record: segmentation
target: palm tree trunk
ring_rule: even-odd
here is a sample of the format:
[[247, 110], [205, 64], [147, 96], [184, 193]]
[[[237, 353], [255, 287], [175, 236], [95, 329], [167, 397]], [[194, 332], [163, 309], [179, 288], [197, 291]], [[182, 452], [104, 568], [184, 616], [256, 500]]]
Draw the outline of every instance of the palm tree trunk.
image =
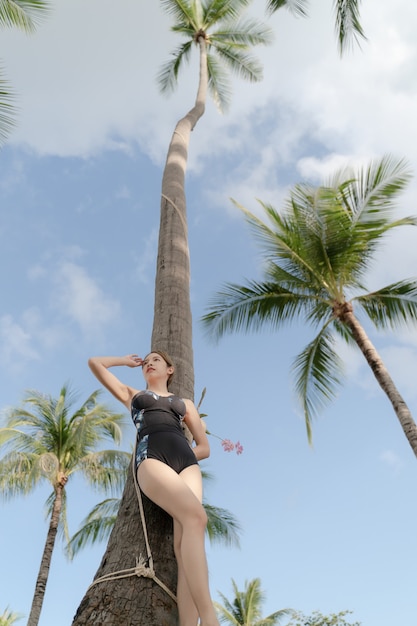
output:
[[63, 484], [58, 483], [55, 488], [55, 497], [45, 545], [42, 557], [39, 571], [35, 587], [30, 614], [28, 619], [27, 626], [37, 626], [39, 622], [41, 612], [44, 599], [51, 561], [56, 538], [59, 521], [62, 508]]
[[339, 315], [339, 319], [349, 327], [356, 342], [373, 372], [376, 379], [390, 401], [397, 416], [406, 437], [415, 455], [417, 456], [417, 426], [407, 405], [393, 381], [380, 356], [367, 335], [364, 329], [354, 314], [351, 303], [346, 303], [343, 308], [343, 312]]
[[[161, 212], [155, 287], [154, 319], [151, 344], [151, 348], [168, 351], [175, 364], [175, 376], [172, 391], [180, 396], [192, 399], [194, 395], [194, 376], [192, 342], [192, 319], [190, 303], [190, 264], [185, 192], [185, 176], [190, 135], [197, 122], [204, 113], [208, 79], [205, 40], [200, 36], [200, 79], [195, 105], [176, 125], [168, 151], [162, 182]], [[175, 603], [168, 594], [151, 580], [143, 577], [129, 577], [115, 581], [101, 582], [87, 590], [74, 619], [72, 626], [176, 626], [179, 622]], [[129, 475], [124, 492], [118, 516], [105, 553], [95, 578], [135, 566], [135, 559], [141, 554], [146, 555], [145, 543], [138, 509], [133, 476]], [[146, 521], [156, 574], [171, 591], [175, 593], [177, 570], [172, 543], [172, 519], [145, 497], [144, 500]]]
[[189, 252], [185, 189], [185, 178], [188, 156], [188, 150], [191, 132], [204, 113], [207, 90], [207, 65], [206, 48], [204, 38], [200, 36], [200, 80], [195, 106], [177, 124], [172, 137], [167, 156], [162, 183], [159, 238], [155, 285], [154, 318], [151, 348], [165, 350], [173, 358], [176, 367], [173, 390], [181, 396], [192, 399], [194, 395], [194, 382], [192, 336], [192, 318], [190, 302], [190, 257]]

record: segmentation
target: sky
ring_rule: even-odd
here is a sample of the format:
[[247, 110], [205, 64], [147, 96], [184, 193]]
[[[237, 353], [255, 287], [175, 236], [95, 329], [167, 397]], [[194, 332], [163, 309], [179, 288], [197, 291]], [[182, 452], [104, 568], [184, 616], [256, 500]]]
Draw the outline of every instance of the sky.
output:
[[[313, 424], [313, 446], [309, 446], [290, 371], [293, 360], [313, 336], [314, 329], [299, 325], [247, 335], [230, 335], [214, 345], [199, 322], [222, 283], [261, 276], [260, 255], [249, 230], [230, 198], [259, 213], [258, 198], [280, 208], [292, 184], [307, 180], [319, 185], [339, 167], [363, 164], [387, 154], [406, 159], [414, 176], [398, 205], [398, 215], [417, 214], [417, 148], [415, 118], [417, 107], [417, 8], [412, 0], [364, 2], [361, 21], [369, 40], [340, 59], [337, 51], [331, 1], [311, 2], [309, 19], [298, 19], [281, 10], [268, 21], [276, 36], [273, 45], [256, 51], [264, 66], [264, 81], [255, 85], [233, 80], [233, 101], [227, 115], [220, 115], [212, 102], [192, 134], [187, 182], [196, 401], [206, 386], [203, 406], [209, 431], [243, 445], [242, 455], [224, 452], [217, 438], [211, 438], [212, 455], [202, 466], [215, 477], [206, 487], [207, 502], [230, 509], [242, 526], [241, 547], [207, 546], [212, 596], [232, 596], [232, 578], [242, 590], [245, 582], [259, 576], [265, 594], [264, 615], [288, 606], [308, 614], [318, 609], [325, 614], [347, 610], [364, 626], [413, 625], [416, 612], [416, 460], [388, 402], [359, 352], [340, 346], [347, 376], [337, 398]], [[10, 31], [1, 33], [0, 58], [17, 97], [18, 125], [0, 154], [0, 410], [19, 404], [28, 388], [56, 396], [68, 381], [82, 402], [98, 385], [86, 365], [89, 355], [147, 353], [150, 343], [161, 177], [169, 140], [177, 120], [192, 106], [197, 80], [195, 61], [183, 70], [178, 89], [169, 99], [159, 93], [155, 76], [178, 43], [158, 2], [110, 1], [54, 0], [52, 12], [32, 36]], [[1, 503], [0, 532], [1, 577], [0, 606], [28, 616], [47, 529], [43, 508], [50, 490], [44, 485], [30, 496]], [[105, 545], [86, 550], [70, 563], [56, 544], [40, 626], [68, 625], [97, 570]], [[364, 325], [414, 415], [417, 411], [417, 334], [415, 328], [381, 334]], [[417, 232], [409, 226], [387, 240], [367, 278], [369, 291], [416, 274]], [[75, 532], [84, 516], [102, 497], [74, 478], [67, 485], [70, 531]], [[143, 384], [139, 370], [118, 371], [121, 379], [138, 388]], [[127, 414], [123, 449], [129, 450], [135, 434]], [[264, 2], [256, 0], [248, 12], [264, 20]], [[117, 411], [121, 408], [106, 391], [101, 398]]]

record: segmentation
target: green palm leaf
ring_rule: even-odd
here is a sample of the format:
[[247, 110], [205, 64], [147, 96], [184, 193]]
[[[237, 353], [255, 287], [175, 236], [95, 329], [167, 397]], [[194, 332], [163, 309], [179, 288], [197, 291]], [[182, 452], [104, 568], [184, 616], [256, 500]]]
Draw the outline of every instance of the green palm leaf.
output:
[[27, 32], [33, 32], [41, 18], [48, 13], [50, 7], [48, 2], [41, 0], [0, 0], [0, 26], [7, 27], [17, 27]]
[[217, 59], [215, 55], [209, 53], [207, 54], [208, 82], [208, 88], [211, 96], [219, 111], [224, 112], [228, 110], [231, 101], [232, 93], [230, 82], [227, 73], [224, 69], [221, 62]]
[[295, 376], [295, 389], [303, 407], [308, 439], [312, 442], [312, 421], [329, 401], [335, 398], [337, 389], [340, 387], [343, 370], [342, 362], [334, 348], [335, 342], [333, 337], [330, 333], [329, 326], [325, 326], [315, 338], [304, 349], [296, 358], [293, 365], [293, 369]]
[[307, 10], [308, 0], [268, 0], [267, 5], [267, 9], [271, 14], [275, 12], [281, 8], [285, 8], [295, 15], [304, 17], [307, 16]]
[[15, 112], [12, 104], [14, 97], [7, 82], [4, 77], [2, 68], [0, 66], [0, 145], [2, 145], [9, 135], [15, 125]]
[[262, 617], [262, 606], [265, 599], [265, 595], [261, 587], [261, 582], [259, 578], [250, 581], [246, 581], [244, 590], [240, 592], [235, 581], [232, 578], [232, 584], [234, 596], [231, 602], [223, 593], [219, 593], [224, 605], [215, 602], [214, 604], [218, 616], [221, 623], [230, 624], [234, 626], [272, 626], [280, 623], [283, 618], [293, 614], [292, 610], [284, 609], [275, 612], [266, 617]]
[[392, 284], [382, 288], [380, 290], [354, 298], [355, 302], [359, 303], [376, 327], [380, 329], [385, 329], [389, 327], [393, 329], [402, 324], [407, 325], [411, 321], [417, 322], [417, 281], [413, 280], [404, 280]]
[[236, 547], [240, 547], [239, 532], [241, 530], [236, 518], [229, 510], [211, 505], [205, 502], [204, 507], [208, 518], [207, 529], [207, 535], [211, 543], [224, 543], [228, 545], [232, 545]]
[[338, 40], [339, 50], [341, 54], [355, 42], [359, 45], [361, 40], [367, 40], [360, 22], [360, 13], [359, 8], [360, 0], [334, 0], [335, 18], [335, 29]]
[[67, 544], [66, 551], [67, 556], [72, 559], [76, 555], [85, 547], [108, 539], [116, 521], [118, 511], [120, 504], [120, 498], [108, 498], [99, 503], [95, 506], [81, 523], [81, 528], [72, 537]]
[[201, 319], [210, 335], [217, 339], [223, 336], [226, 332], [242, 330], [246, 332], [250, 330], [260, 330], [266, 322], [273, 329], [279, 326], [280, 322], [284, 320], [291, 320], [300, 315], [300, 311], [298, 306], [299, 298], [280, 285], [266, 283], [248, 282], [244, 285], [228, 284], [214, 297], [210, 300], [208, 308], [212, 310]]
[[158, 82], [163, 93], [168, 93], [174, 90], [178, 81], [178, 74], [185, 61], [189, 61], [192, 46], [192, 42], [189, 41], [178, 47], [172, 54], [172, 58], [163, 65], [158, 75]]

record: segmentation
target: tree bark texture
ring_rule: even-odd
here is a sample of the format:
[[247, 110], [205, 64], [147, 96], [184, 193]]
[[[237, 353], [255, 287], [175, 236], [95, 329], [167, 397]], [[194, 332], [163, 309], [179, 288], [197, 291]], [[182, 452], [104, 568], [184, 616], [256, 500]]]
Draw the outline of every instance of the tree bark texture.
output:
[[172, 390], [183, 397], [193, 399], [194, 395], [194, 378], [192, 336], [192, 317], [190, 301], [190, 264], [185, 187], [185, 178], [188, 156], [188, 150], [191, 132], [204, 113], [207, 88], [207, 62], [205, 42], [202, 36], [199, 41], [200, 47], [200, 78], [198, 92], [194, 107], [177, 124], [172, 137], [167, 156], [162, 183], [159, 238], [155, 285], [154, 318], [151, 348], [165, 350], [173, 358], [175, 365], [175, 373]]
[[[168, 151], [162, 182], [158, 252], [155, 285], [154, 319], [151, 343], [151, 349], [167, 351], [175, 363], [175, 374], [171, 391], [185, 398], [194, 399], [194, 375], [192, 341], [192, 319], [190, 301], [190, 265], [185, 190], [185, 179], [190, 133], [204, 112], [207, 89], [207, 63], [205, 41], [200, 36], [200, 77], [197, 97], [194, 107], [176, 125]], [[176, 605], [165, 591], [150, 579], [132, 577], [114, 581], [96, 584], [88, 589], [73, 621], [73, 626], [174, 626], [179, 623]], [[145, 558], [146, 552], [133, 476], [129, 476], [123, 495], [118, 517], [101, 564], [95, 579], [105, 574], [135, 566], [135, 560], [141, 552]], [[172, 519], [162, 510], [144, 497], [146, 522], [156, 575], [175, 593], [176, 589], [177, 567], [173, 550]]]
[[58, 525], [62, 508], [62, 499], [63, 485], [59, 483], [55, 486], [55, 497], [48, 531], [34, 593], [31, 609], [28, 620], [27, 626], [36, 626], [38, 625], [43, 604], [53, 551], [56, 539]]
[[413, 418], [410, 410], [397, 388], [384, 364], [384, 362], [368, 337], [364, 329], [354, 314], [351, 303], [346, 303], [344, 311], [340, 317], [341, 321], [349, 327], [358, 346], [362, 352], [376, 379], [390, 401], [400, 423], [404, 433], [415, 455], [417, 456], [417, 426]]

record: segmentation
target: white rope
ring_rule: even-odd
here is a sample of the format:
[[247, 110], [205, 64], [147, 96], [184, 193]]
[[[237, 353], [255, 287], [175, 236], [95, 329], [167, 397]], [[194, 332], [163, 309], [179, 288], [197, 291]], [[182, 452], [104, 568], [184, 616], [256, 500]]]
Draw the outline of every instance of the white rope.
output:
[[94, 580], [89, 587], [87, 591], [97, 583], [121, 579], [134, 576], [149, 578], [153, 580], [170, 596], [173, 601], [177, 602], [176, 595], [156, 576], [153, 564], [153, 559], [148, 538], [146, 523], [141, 492], [137, 480], [135, 469], [135, 457], [133, 454], [132, 461], [132, 466], [135, 488], [137, 496], [140, 512], [143, 531], [147, 554], [147, 560], [146, 562], [141, 553], [136, 560], [136, 566], [133, 568], [126, 569], [104, 575]]

